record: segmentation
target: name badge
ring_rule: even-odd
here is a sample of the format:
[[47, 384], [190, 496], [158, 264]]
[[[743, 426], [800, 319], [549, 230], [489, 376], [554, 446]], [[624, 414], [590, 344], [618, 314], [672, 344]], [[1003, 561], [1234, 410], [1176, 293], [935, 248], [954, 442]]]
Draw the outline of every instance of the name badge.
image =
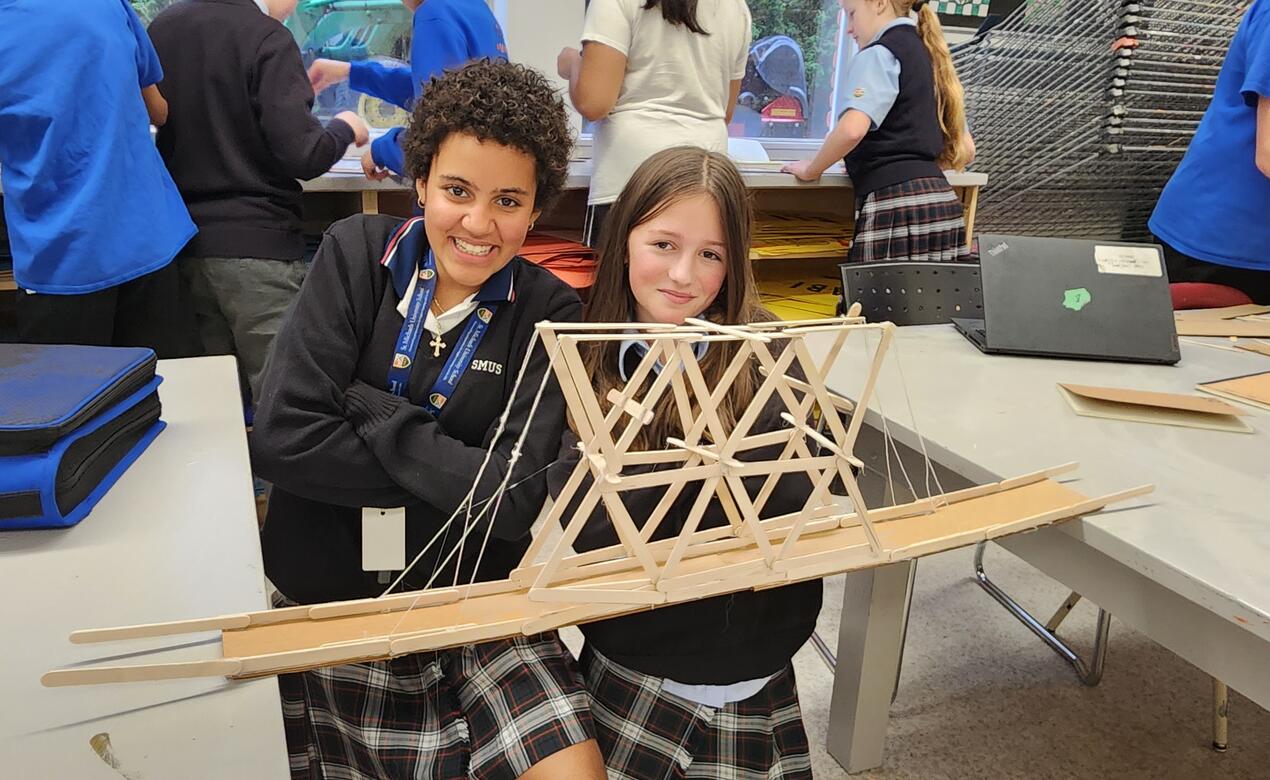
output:
[[405, 556], [406, 550], [405, 511], [403, 507], [386, 509], [369, 507], [362, 509], [362, 567], [364, 571], [386, 572], [404, 570], [406, 563]]

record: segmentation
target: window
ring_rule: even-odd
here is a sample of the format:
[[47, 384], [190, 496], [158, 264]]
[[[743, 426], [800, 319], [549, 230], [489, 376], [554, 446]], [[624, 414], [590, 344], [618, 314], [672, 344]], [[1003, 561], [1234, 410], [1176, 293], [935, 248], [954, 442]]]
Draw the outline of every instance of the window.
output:
[[854, 54], [855, 44], [846, 34], [837, 0], [747, 0], [753, 20], [753, 42], [739, 102], [729, 132], [733, 137], [818, 139], [824, 137], [834, 113], [832, 92], [836, 74]]
[[[369, 60], [404, 66], [409, 64], [412, 24], [412, 14], [399, 0], [300, 0], [294, 13], [286, 22], [296, 39], [306, 65], [319, 58], [351, 62]], [[321, 117], [328, 118], [344, 110], [357, 111], [371, 127], [386, 128], [407, 124], [410, 116], [400, 108], [351, 90], [346, 82], [324, 91], [316, 100], [315, 111]]]

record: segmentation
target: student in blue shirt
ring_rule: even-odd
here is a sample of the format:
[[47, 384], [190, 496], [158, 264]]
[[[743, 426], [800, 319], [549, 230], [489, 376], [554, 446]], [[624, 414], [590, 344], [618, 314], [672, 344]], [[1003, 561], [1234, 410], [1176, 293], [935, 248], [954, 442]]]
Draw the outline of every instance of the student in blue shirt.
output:
[[1169, 279], [1173, 282], [1211, 282], [1240, 289], [1260, 304], [1270, 303], [1270, 167], [1270, 1], [1256, 0], [1246, 13], [1218, 77], [1214, 96], [1180, 165], [1162, 193], [1148, 225], [1164, 246]]
[[[320, 58], [309, 67], [309, 78], [315, 94], [347, 79], [352, 90], [365, 93], [410, 111], [423, 88], [431, 79], [476, 59], [507, 60], [507, 48], [502, 30], [485, 0], [400, 0], [413, 13], [410, 67], [390, 66], [367, 60], [352, 63]], [[368, 178], [380, 180], [392, 173], [405, 175], [405, 164], [401, 144], [404, 128], [394, 128], [374, 142], [362, 159], [363, 168]]]
[[848, 97], [845, 110], [813, 159], [789, 164], [782, 170], [806, 181], [816, 181], [830, 165], [843, 158], [855, 195], [855, 232], [847, 262], [858, 263], [895, 261], [942, 262], [970, 260], [962, 206], [942, 170], [963, 168], [974, 156], [973, 142], [966, 128], [963, 94], [937, 14], [927, 0], [839, 0], [849, 19], [850, 32], [861, 46], [844, 79]]
[[150, 136], [149, 122], [162, 123], [167, 109], [155, 86], [164, 77], [155, 51], [128, 0], [79, 0], [73, 3], [51, 3], [44, 0], [6, 0], [0, 7], [0, 174], [3, 178], [5, 216], [14, 262], [19, 340], [26, 342], [150, 346], [163, 358], [193, 354], [198, 347], [191, 310], [181, 301], [179, 274], [172, 261], [196, 230]]

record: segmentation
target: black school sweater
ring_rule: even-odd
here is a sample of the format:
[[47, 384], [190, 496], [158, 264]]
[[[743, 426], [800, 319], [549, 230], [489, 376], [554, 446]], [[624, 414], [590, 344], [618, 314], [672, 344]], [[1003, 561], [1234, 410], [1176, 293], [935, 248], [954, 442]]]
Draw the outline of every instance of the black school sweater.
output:
[[[820, 579], [759, 591], [748, 590], [581, 625], [586, 640], [612, 661], [642, 673], [686, 684], [723, 685], [764, 677], [782, 670], [814, 631], [823, 596]], [[764, 519], [801, 510], [813, 487], [805, 472], [783, 475], [760, 515]], [[617, 545], [619, 539], [602, 506], [594, 511], [573, 547], [580, 552]], [[652, 541], [677, 537], [703, 482], [689, 482], [652, 537]], [[636, 525], [641, 527], [665, 493], [664, 486], [621, 492], [622, 498]], [[566, 428], [559, 462], [548, 470], [551, 494], [558, 494], [579, 459], [576, 436]], [[787, 409], [776, 395], [767, 404], [751, 431], [756, 434], [776, 430], [785, 426], [779, 415]], [[727, 518], [717, 497], [710, 502], [698, 530], [727, 525]], [[738, 453], [737, 460], [752, 461], [778, 458], [784, 447], [777, 445]], [[767, 477], [748, 477], [743, 480], [753, 500]], [[592, 484], [589, 475], [573, 499], [575, 504]], [[652, 471], [654, 467], [625, 468], [627, 475]], [[655, 467], [659, 470], [675, 466], [671, 464]]]
[[252, 0], [186, 0], [161, 12], [147, 29], [163, 66], [164, 78], [159, 87], [169, 106], [168, 122], [158, 130], [157, 145], [199, 231], [184, 250], [186, 255], [244, 257], [296, 260], [302, 258], [305, 248], [301, 225], [301, 188], [296, 179], [312, 179], [328, 171], [354, 140], [353, 128], [341, 120], [332, 120], [325, 128], [311, 113], [314, 97], [293, 35], [281, 23], [262, 13]]
[[[506, 474], [512, 448], [523, 429], [548, 360], [541, 343], [536, 344], [526, 376], [513, 402], [511, 392], [537, 321], [577, 321], [581, 309], [576, 293], [548, 272], [520, 258], [513, 259], [515, 301], [501, 304], [459, 385], [436, 419], [419, 404], [431, 389], [464, 324], [450, 331], [438, 358], [423, 339], [408, 384], [408, 399], [387, 393], [387, 374], [403, 319], [396, 309], [399, 299], [386, 268], [379, 264], [386, 244], [402, 221], [391, 217], [355, 215], [329, 227], [288, 320], [276, 339], [255, 418], [250, 450], [255, 473], [274, 484], [262, 537], [266, 574], [285, 596], [299, 603], [371, 597], [383, 591], [375, 573], [361, 570], [361, 507], [406, 507], [407, 561], [411, 560], [451, 515], [472, 486], [501, 413], [512, 402], [511, 414], [477, 491], [477, 502], [489, 496]], [[505, 493], [476, 580], [502, 579], [521, 561], [531, 525], [545, 501], [546, 475], [540, 475]], [[565, 416], [559, 388], [551, 379], [539, 403], [512, 482], [539, 471], [556, 457]], [[463, 524], [415, 566], [406, 586], [421, 588], [444, 556], [457, 546]], [[489, 526], [488, 520], [475, 527], [465, 546], [460, 582], [467, 583]], [[444, 569], [436, 585], [453, 583], [454, 567]]]

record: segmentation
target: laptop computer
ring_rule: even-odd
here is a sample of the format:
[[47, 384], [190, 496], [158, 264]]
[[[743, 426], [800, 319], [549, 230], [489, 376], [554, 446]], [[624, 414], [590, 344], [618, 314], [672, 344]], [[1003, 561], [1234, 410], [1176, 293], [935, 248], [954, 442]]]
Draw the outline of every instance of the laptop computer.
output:
[[984, 353], [1012, 354], [1115, 361], [1172, 364], [1181, 359], [1162, 249], [1156, 245], [1118, 242], [983, 234], [979, 239], [984, 312], [982, 320], [953, 318], [953, 325]]

